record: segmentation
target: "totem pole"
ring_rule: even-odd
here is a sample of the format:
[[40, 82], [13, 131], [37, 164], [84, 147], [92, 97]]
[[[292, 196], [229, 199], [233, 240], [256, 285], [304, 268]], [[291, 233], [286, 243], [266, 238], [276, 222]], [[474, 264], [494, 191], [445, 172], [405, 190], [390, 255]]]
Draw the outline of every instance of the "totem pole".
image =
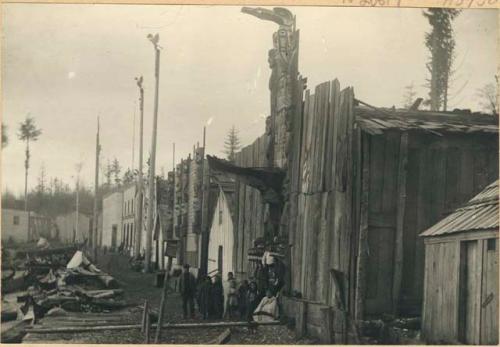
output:
[[302, 98], [297, 95], [297, 88], [300, 78], [298, 69], [299, 32], [296, 28], [295, 16], [288, 10], [284, 8], [275, 8], [271, 10], [262, 8], [253, 8], [243, 7], [242, 12], [256, 17], [260, 19], [275, 22], [280, 26], [273, 34], [273, 48], [269, 50], [268, 60], [271, 71], [271, 76], [269, 81], [270, 97], [270, 115], [266, 120], [266, 155], [268, 168], [282, 169], [286, 174], [281, 191], [283, 200], [279, 204], [267, 201], [264, 210], [264, 233], [267, 240], [271, 239], [272, 250], [284, 255], [285, 266], [289, 269], [286, 281], [288, 287], [290, 283], [289, 277], [290, 269], [290, 257], [288, 243], [288, 237], [290, 205], [289, 201], [290, 187], [290, 174], [292, 157], [290, 149], [292, 145], [292, 133], [294, 120], [301, 110], [302, 106]]
[[268, 137], [267, 146], [267, 151], [268, 166], [281, 168], [286, 170], [288, 166], [288, 157], [290, 138], [294, 108], [294, 101], [293, 95], [298, 77], [298, 45], [299, 33], [295, 27], [295, 16], [288, 10], [284, 8], [273, 8], [273, 10], [258, 8], [253, 8], [243, 7], [242, 12], [259, 18], [277, 23], [279, 26], [278, 30], [273, 34], [273, 48], [269, 50], [268, 59], [269, 65], [272, 71], [269, 82], [270, 96], [270, 106], [271, 114], [266, 123], [266, 133]]

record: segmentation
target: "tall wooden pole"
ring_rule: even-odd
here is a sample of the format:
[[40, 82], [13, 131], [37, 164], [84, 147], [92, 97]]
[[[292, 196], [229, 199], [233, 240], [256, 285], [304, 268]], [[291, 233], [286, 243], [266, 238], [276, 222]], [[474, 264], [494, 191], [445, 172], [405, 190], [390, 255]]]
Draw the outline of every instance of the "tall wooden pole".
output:
[[158, 109], [159, 79], [160, 68], [159, 64], [160, 58], [160, 49], [158, 45], [159, 37], [157, 33], [154, 37], [150, 35], [148, 37], [154, 45], [155, 53], [155, 90], [154, 109], [153, 128], [152, 135], [151, 152], [149, 176], [149, 196], [146, 243], [146, 256], [144, 264], [144, 268], [145, 272], [149, 272], [151, 268], [152, 239], [154, 223], [153, 218], [154, 217], [153, 210], [155, 207], [155, 169], [156, 147], [157, 131]]
[[76, 164], [77, 177], [76, 175], [76, 206], [75, 221], [75, 225], [73, 238], [73, 242], [74, 244], [76, 240], [76, 236], [78, 232], [79, 226], [79, 190], [80, 178], [80, 174], [83, 164], [84, 163], [80, 162]]
[[97, 246], [98, 234], [98, 201], [99, 179], [99, 156], [101, 148], [99, 138], [100, 127], [99, 122], [99, 116], [97, 119], [96, 150], [95, 171], [94, 203], [93, 210], [93, 226], [92, 245], [94, 252], [94, 262], [98, 261], [97, 260], [97, 250], [98, 244]]
[[[173, 143], [173, 159], [172, 163], [173, 181], [173, 194], [172, 215], [172, 237], [174, 237], [175, 233], [176, 219], [176, 215], [175, 211], [176, 207], [176, 180], [175, 159], [175, 143]], [[172, 257], [170, 256], [168, 258], [167, 269], [167, 273], [171, 272], [172, 264]], [[167, 240], [167, 244], [168, 246], [168, 242]]]
[[200, 272], [202, 276], [207, 275], [208, 271], [208, 251], [209, 233], [208, 218], [209, 184], [209, 168], [207, 164], [206, 157], [206, 126], [204, 126], [203, 131], [203, 144], [202, 179], [202, 210], [201, 233], [201, 240], [200, 263]]
[[76, 189], [76, 206], [75, 221], [75, 225], [73, 239], [73, 243], [77, 242], [76, 241], [76, 236], [78, 232], [79, 222], [79, 178], [77, 178]]
[[144, 90], [142, 84], [143, 80], [142, 76], [136, 79], [140, 94], [140, 118], [139, 151], [139, 159], [138, 182], [138, 191], [136, 207], [136, 233], [136, 237], [134, 251], [134, 255], [137, 259], [140, 255], [142, 238], [143, 216], [143, 151], [143, 129], [144, 107]]

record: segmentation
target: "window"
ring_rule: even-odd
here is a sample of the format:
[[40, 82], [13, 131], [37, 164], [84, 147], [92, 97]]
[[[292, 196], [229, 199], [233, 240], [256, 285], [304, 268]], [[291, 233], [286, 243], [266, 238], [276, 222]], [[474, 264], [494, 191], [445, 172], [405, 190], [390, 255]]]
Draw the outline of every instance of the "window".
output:
[[20, 217], [18, 216], [13, 216], [13, 224], [15, 225], [19, 225], [20, 223]]
[[494, 238], [492, 238], [487, 240], [487, 250], [490, 251], [496, 251], [496, 239]]
[[223, 217], [223, 212], [222, 208], [219, 208], [219, 225], [223, 224], [222, 223]]

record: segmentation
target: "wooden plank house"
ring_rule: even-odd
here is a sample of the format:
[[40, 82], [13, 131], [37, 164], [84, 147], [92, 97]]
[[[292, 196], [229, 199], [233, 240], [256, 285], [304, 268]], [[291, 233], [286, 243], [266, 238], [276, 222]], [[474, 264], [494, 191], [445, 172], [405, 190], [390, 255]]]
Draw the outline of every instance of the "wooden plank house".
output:
[[[362, 105], [355, 97], [352, 88], [341, 89], [337, 80], [321, 84], [315, 88], [315, 93], [305, 91], [302, 111], [294, 114], [288, 158], [287, 179], [284, 184], [287, 190], [279, 228], [288, 238], [286, 293], [283, 302], [285, 314], [294, 317], [305, 316], [300, 330], [314, 336], [327, 336], [324, 341], [346, 342], [351, 329], [348, 320], [357, 321], [379, 317], [383, 314], [398, 315], [420, 315], [423, 294], [424, 264], [424, 244], [419, 234], [476, 194], [498, 176], [498, 122], [491, 116], [453, 112], [437, 112], [385, 109]], [[236, 182], [236, 211], [235, 235], [236, 272], [239, 278], [251, 278], [253, 269], [247, 253], [255, 240], [265, 235], [267, 205], [260, 191], [240, 177]], [[251, 168], [257, 174], [265, 164], [265, 135], [236, 155], [237, 166]], [[331, 320], [334, 328], [324, 326]]]
[[[317, 335], [324, 335], [322, 308], [333, 307], [340, 322], [345, 318], [357, 321], [379, 317], [383, 314], [400, 315], [419, 315], [422, 303], [424, 270], [424, 245], [418, 235], [482, 189], [490, 182], [498, 178], [498, 123], [494, 117], [460, 112], [433, 112], [372, 107], [355, 99], [352, 88], [341, 90], [338, 81], [324, 83], [316, 87], [314, 95], [307, 90], [305, 94], [303, 111], [294, 122], [290, 179], [290, 220], [288, 225], [290, 246], [290, 289], [300, 292], [311, 313], [305, 328]], [[338, 339], [347, 340], [348, 323], [342, 323], [337, 329], [341, 335]]]
[[425, 270], [423, 316], [423, 336], [428, 343], [457, 343], [498, 345], [498, 317], [498, 242], [499, 230], [498, 179], [467, 203], [421, 234], [425, 241]]

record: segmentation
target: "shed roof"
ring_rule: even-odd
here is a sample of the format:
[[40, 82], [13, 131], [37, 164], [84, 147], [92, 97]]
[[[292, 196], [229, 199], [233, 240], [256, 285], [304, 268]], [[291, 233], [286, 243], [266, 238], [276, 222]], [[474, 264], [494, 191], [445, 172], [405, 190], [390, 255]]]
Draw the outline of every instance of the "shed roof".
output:
[[497, 180], [489, 185], [466, 204], [427, 230], [420, 234], [420, 236], [440, 236], [460, 232], [468, 231], [491, 230], [498, 230], [499, 226], [499, 205], [498, 188], [499, 180]]
[[463, 111], [447, 112], [414, 111], [399, 109], [380, 108], [360, 106], [355, 106], [355, 112], [356, 122], [360, 125], [361, 129], [371, 134], [381, 134], [386, 130], [394, 129], [403, 130], [422, 130], [440, 135], [445, 132], [464, 133], [498, 133], [498, 121], [497, 117], [482, 114], [462, 112]]

